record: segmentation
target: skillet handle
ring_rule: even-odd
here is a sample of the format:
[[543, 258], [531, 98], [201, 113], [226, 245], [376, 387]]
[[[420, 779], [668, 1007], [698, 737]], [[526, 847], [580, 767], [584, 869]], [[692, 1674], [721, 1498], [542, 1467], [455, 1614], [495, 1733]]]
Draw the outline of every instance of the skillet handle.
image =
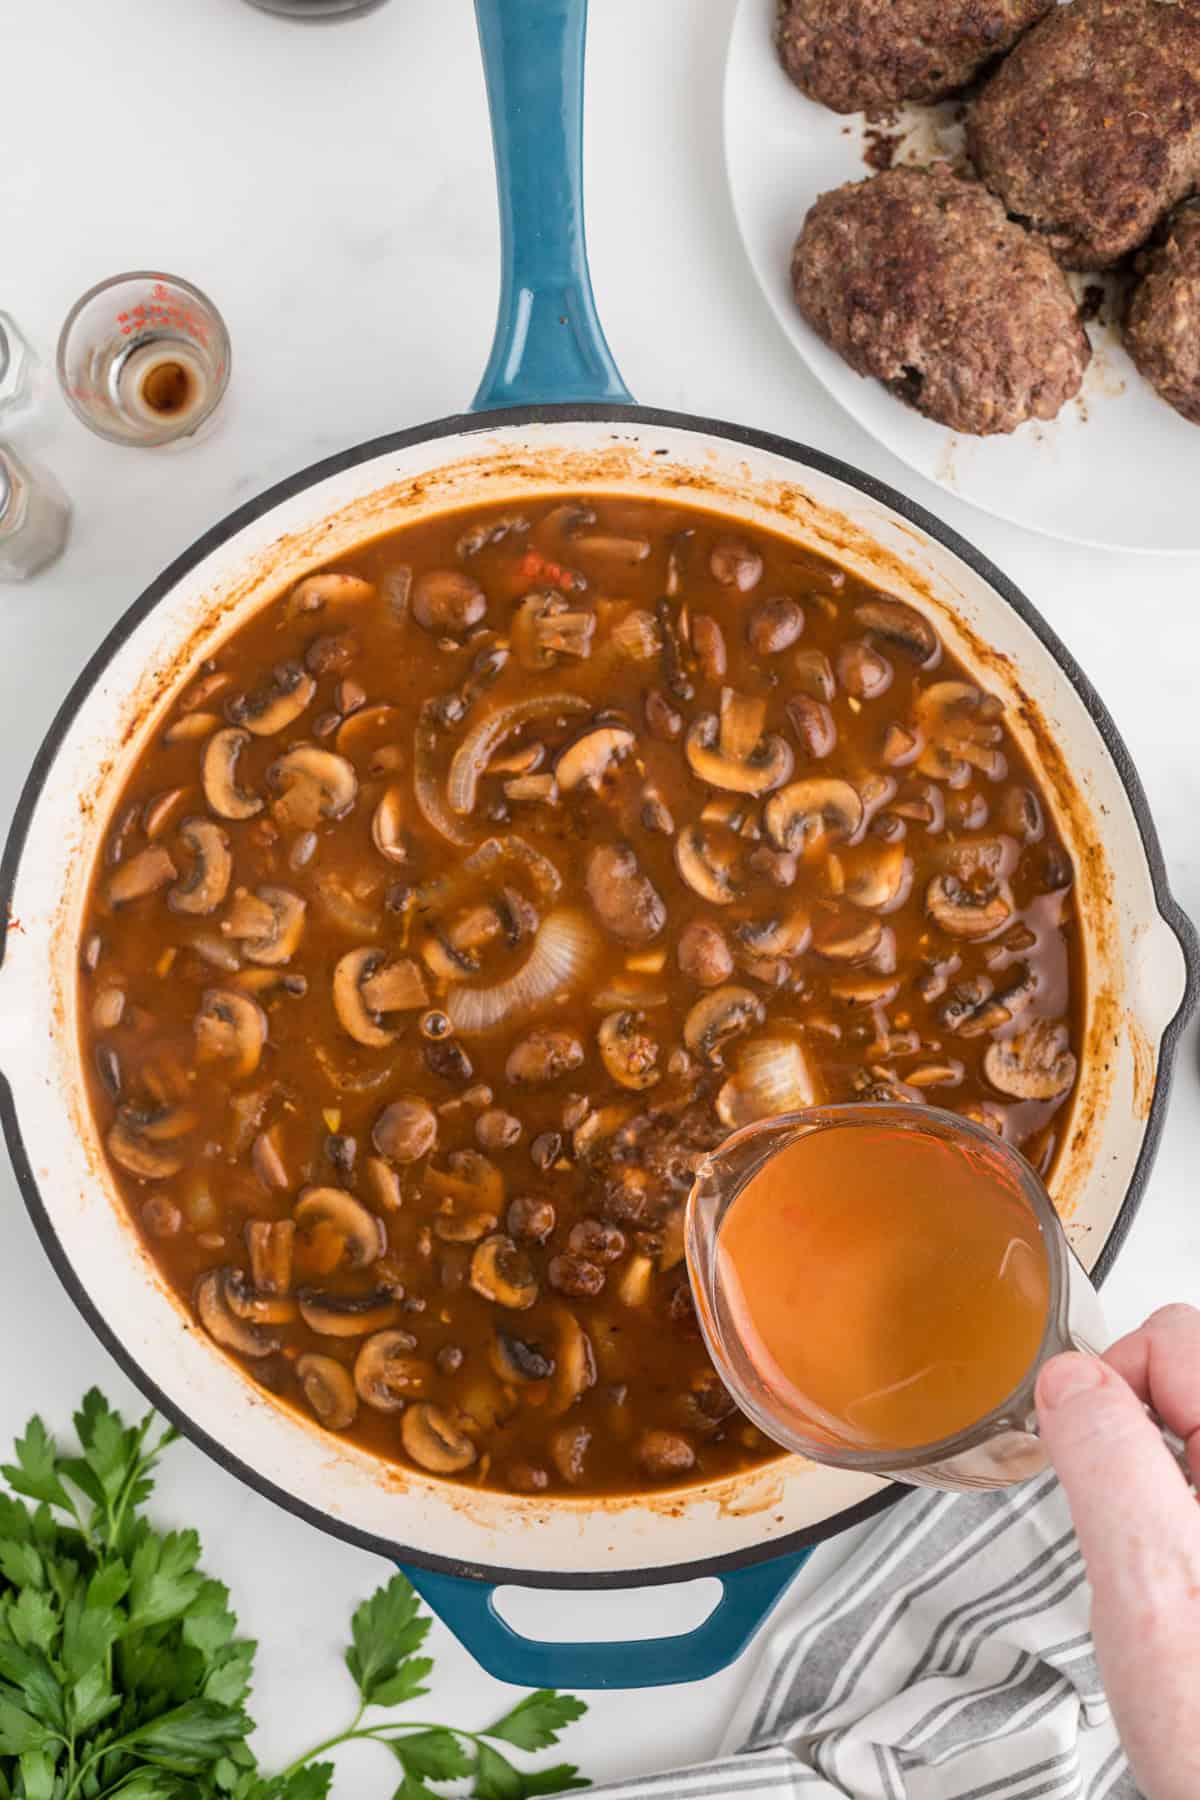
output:
[[631, 398], [615, 366], [596, 312], [587, 261], [582, 196], [583, 74], [587, 0], [476, 0], [477, 21], [491, 111], [500, 215], [502, 264], [498, 315], [490, 360], [473, 403], [473, 410], [567, 401], [631, 403]]
[[530, 1639], [515, 1631], [500, 1616], [494, 1604], [495, 1585], [413, 1567], [402, 1568], [415, 1589], [489, 1675], [508, 1683], [532, 1688], [559, 1687], [570, 1689], [636, 1689], [698, 1681], [722, 1671], [742, 1652], [813, 1552], [809, 1549], [720, 1575], [723, 1596], [705, 1621], [689, 1633], [630, 1642], [550, 1642]]

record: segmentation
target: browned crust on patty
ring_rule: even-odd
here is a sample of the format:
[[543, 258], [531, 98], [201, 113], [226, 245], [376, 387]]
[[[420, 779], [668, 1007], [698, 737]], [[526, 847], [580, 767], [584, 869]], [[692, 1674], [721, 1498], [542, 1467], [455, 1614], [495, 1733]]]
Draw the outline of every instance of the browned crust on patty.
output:
[[1200, 424], [1200, 208], [1188, 205], [1176, 215], [1163, 242], [1145, 255], [1142, 277], [1131, 297], [1124, 329], [1125, 345], [1137, 368], [1167, 403], [1190, 422]]
[[1009, 213], [1030, 223], [1068, 268], [1091, 269], [1110, 266], [1146, 240], [1161, 217], [1193, 188], [1200, 173], [1200, 0], [1077, 0], [1057, 8], [1022, 40], [987, 83], [971, 108], [967, 145], [980, 176], [1003, 201]]
[[1009, 48], [1023, 32], [1051, 8], [1055, 0], [780, 0], [777, 24], [777, 46], [785, 71], [806, 94], [837, 112], [877, 111], [907, 100], [934, 101], [969, 83], [986, 63]]
[[1029, 418], [1052, 419], [1079, 388], [1091, 351], [1067, 280], [1044, 246], [1008, 220], [1001, 205], [978, 184], [958, 179], [945, 164], [929, 169], [898, 168], [821, 196], [808, 213], [793, 253], [792, 277], [797, 303], [814, 330], [858, 373], [875, 377], [923, 414], [957, 431], [979, 435], [1010, 432]]

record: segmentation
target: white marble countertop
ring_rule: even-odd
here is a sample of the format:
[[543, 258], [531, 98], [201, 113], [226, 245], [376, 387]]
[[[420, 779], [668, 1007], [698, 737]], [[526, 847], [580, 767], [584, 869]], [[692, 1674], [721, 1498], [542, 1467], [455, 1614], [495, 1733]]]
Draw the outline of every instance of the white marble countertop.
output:
[[[144, 584], [208, 525], [271, 482], [342, 446], [465, 407], [487, 357], [497, 285], [497, 236], [486, 107], [469, 0], [402, 0], [338, 27], [297, 27], [233, 0], [150, 6], [143, 0], [44, 0], [11, 10], [1, 32], [7, 76], [0, 171], [0, 304], [22, 323], [47, 362], [67, 307], [93, 281], [126, 267], [161, 267], [190, 277], [214, 296], [233, 335], [234, 375], [219, 427], [208, 441], [176, 453], [125, 451], [87, 435], [48, 382], [38, 414], [11, 431], [14, 446], [51, 466], [75, 500], [75, 532], [63, 561], [31, 585], [0, 589], [0, 831], [56, 707], [87, 656]], [[618, 365], [639, 400], [761, 427], [818, 445], [894, 483], [976, 541], [1033, 599], [1070, 646], [1109, 704], [1141, 770], [1180, 903], [1200, 916], [1200, 740], [1194, 692], [1200, 664], [1199, 560], [1156, 561], [1071, 550], [989, 519], [911, 476], [838, 412], [793, 357], [746, 269], [727, 199], [720, 147], [720, 80], [733, 0], [595, 0], [588, 54], [587, 177], [592, 264], [599, 306]], [[185, 1445], [173, 1450], [158, 1504], [163, 1517], [201, 1527], [209, 1563], [232, 1587], [243, 1624], [261, 1643], [255, 1710], [268, 1762], [343, 1716], [340, 1640], [352, 1606], [388, 1573], [384, 1565], [272, 1508]], [[0, 1449], [35, 1407], [59, 1425], [92, 1380], [130, 1406], [136, 1398], [75, 1312], [41, 1254], [6, 1163], [0, 1170], [6, 1224], [0, 1268], [0, 1341], [10, 1353], [0, 1391]], [[1105, 1295], [1113, 1325], [1124, 1328], [1166, 1297], [1200, 1299], [1200, 1088], [1189, 1038], [1150, 1193]], [[717, 1743], [753, 1653], [711, 1683], [639, 1696], [600, 1694], [564, 1747], [594, 1780], [706, 1756]], [[686, 1626], [706, 1611], [694, 1589], [659, 1589], [646, 1596], [525, 1597], [520, 1616], [552, 1635], [621, 1636]], [[495, 1711], [501, 1690], [437, 1627], [436, 1716], [472, 1725]], [[392, 1770], [378, 1751], [347, 1756], [337, 1794], [384, 1795]]]

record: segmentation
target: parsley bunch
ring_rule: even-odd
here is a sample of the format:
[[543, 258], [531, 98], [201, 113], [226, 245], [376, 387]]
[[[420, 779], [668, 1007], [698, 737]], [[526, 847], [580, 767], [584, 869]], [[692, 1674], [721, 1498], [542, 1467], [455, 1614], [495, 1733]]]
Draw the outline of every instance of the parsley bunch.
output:
[[476, 1800], [520, 1800], [585, 1786], [571, 1764], [523, 1772], [496, 1746], [541, 1751], [587, 1709], [579, 1700], [545, 1689], [532, 1694], [479, 1733], [418, 1721], [367, 1717], [423, 1696], [432, 1661], [419, 1653], [430, 1626], [409, 1583], [399, 1574], [355, 1611], [345, 1660], [360, 1702], [346, 1729], [299, 1757], [279, 1776], [263, 1776], [246, 1739], [253, 1726], [246, 1712], [256, 1645], [238, 1636], [227, 1589], [200, 1569], [201, 1544], [195, 1531], [158, 1534], [140, 1512], [152, 1489], [151, 1470], [176, 1433], [166, 1428], [155, 1436], [153, 1414], [132, 1428], [92, 1389], [75, 1418], [80, 1454], [63, 1454], [36, 1416], [16, 1444], [16, 1461], [2, 1470], [16, 1496], [0, 1493], [0, 1800], [326, 1800], [334, 1775], [328, 1752], [355, 1738], [385, 1745], [402, 1773], [392, 1800], [440, 1800], [430, 1785], [469, 1779]]

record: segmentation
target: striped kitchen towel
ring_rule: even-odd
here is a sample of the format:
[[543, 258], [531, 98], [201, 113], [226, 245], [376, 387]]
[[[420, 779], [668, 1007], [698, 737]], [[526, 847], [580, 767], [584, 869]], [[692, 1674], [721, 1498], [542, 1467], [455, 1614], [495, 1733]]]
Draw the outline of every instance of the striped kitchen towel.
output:
[[1090, 1590], [1062, 1491], [1052, 1474], [1028, 1484], [996, 1493], [960, 1496], [922, 1490], [891, 1509], [824, 1589], [758, 1640], [751, 1652], [753, 1674], [727, 1742], [731, 1753], [712, 1763], [592, 1791], [597, 1800], [758, 1800], [1023, 1800], [1138, 1800], [1101, 1685], [1089, 1632]]

